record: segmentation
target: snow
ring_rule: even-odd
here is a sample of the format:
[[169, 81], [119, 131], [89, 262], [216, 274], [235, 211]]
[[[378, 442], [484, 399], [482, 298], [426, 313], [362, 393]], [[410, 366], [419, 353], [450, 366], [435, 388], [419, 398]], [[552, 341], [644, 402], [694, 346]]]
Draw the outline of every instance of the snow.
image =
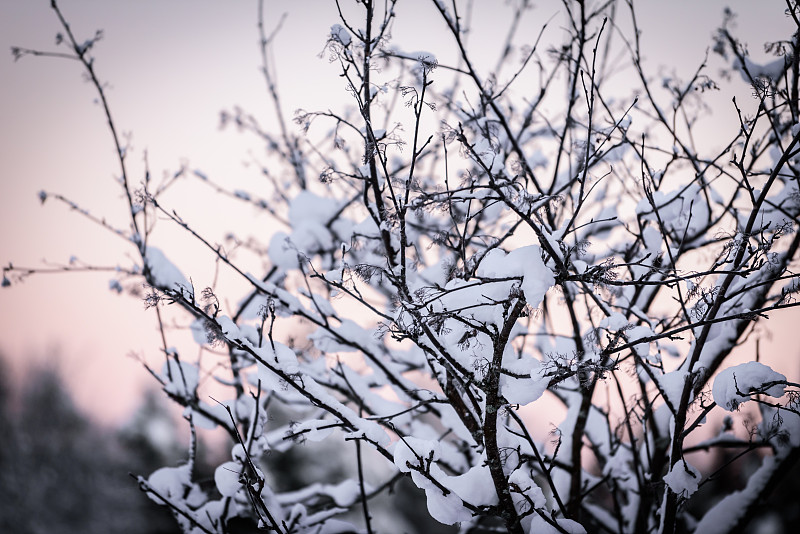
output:
[[161, 378], [164, 383], [164, 390], [168, 393], [180, 397], [193, 397], [198, 384], [198, 367], [190, 363], [186, 362], [170, 357], [165, 362], [162, 369]]
[[559, 527], [558, 529], [548, 523], [537, 514], [534, 514], [527, 532], [530, 534], [555, 534], [559, 533], [576, 534], [585, 534], [586, 530], [576, 521], [563, 518], [556, 518], [555, 521]]
[[685, 384], [688, 375], [686, 371], [680, 368], [660, 376], [656, 375], [659, 386], [664, 395], [674, 409], [678, 408]]
[[613, 332], [621, 330], [629, 324], [627, 318], [622, 314], [618, 312], [614, 312], [612, 313], [601, 321], [599, 326]]
[[339, 326], [332, 326], [326, 329], [320, 328], [310, 335], [308, 337], [320, 351], [329, 353], [340, 352], [352, 352], [366, 350], [375, 353], [380, 349], [376, 348], [372, 330], [368, 330], [349, 319], [344, 319]]
[[[272, 236], [268, 249], [268, 254], [273, 264], [283, 269], [289, 270], [298, 267], [298, 255], [312, 257], [317, 251], [331, 249], [333, 242], [339, 242], [328, 227], [332, 220], [336, 218], [342, 205], [337, 199], [321, 197], [308, 191], [303, 191], [290, 201], [288, 217], [292, 230], [290, 236], [283, 232], [277, 232]], [[341, 217], [332, 226], [341, 231], [349, 230], [353, 224]]]
[[[327, 520], [314, 532], [318, 532], [318, 534], [349, 534], [355, 531], [355, 530], [352, 524], [334, 518]], [[314, 525], [313, 516], [306, 521]], [[316, 515], [324, 513], [323, 511]]]
[[712, 507], [702, 518], [696, 526], [695, 532], [706, 534], [726, 534], [732, 530], [747, 512], [749, 507], [761, 494], [773, 473], [781, 464], [777, 462], [775, 457], [769, 456], [764, 458], [762, 464], [757, 471], [748, 477], [746, 487], [741, 490], [729, 494]]
[[[185, 492], [185, 488], [191, 486], [191, 467], [188, 463], [177, 467], [163, 467], [152, 473], [148, 479], [148, 483], [162, 498], [167, 499], [182, 498]], [[164, 502], [153, 494], [148, 493], [151, 499], [160, 504]]]
[[[686, 186], [679, 187], [670, 192], [653, 191], [652, 195], [654, 203], [658, 210], [658, 215], [668, 230], [674, 232], [681, 237], [685, 232], [690, 236], [705, 228], [709, 215], [709, 207], [700, 194], [700, 185], [693, 183]], [[636, 213], [643, 216], [643, 219], [655, 222], [657, 218], [654, 212], [653, 207], [647, 197], [643, 197], [636, 206]], [[657, 235], [658, 242], [660, 248], [661, 236], [655, 228], [651, 228]]]
[[432, 482], [415, 473], [419, 476], [414, 480], [418, 487], [425, 490], [427, 501], [427, 505], [428, 511], [431, 516], [442, 524], [451, 525], [460, 522], [466, 521], [472, 518], [472, 513], [462, 505], [461, 500], [452, 491], [446, 494]]
[[702, 477], [699, 471], [685, 460], [681, 460], [675, 463], [669, 473], [664, 476], [664, 481], [674, 493], [681, 495], [687, 498], [696, 492]]
[[[639, 325], [641, 326], [636, 326], [629, 329], [625, 332], [628, 339], [631, 343], [635, 343], [638, 339], [645, 339], [656, 335], [650, 327]], [[633, 348], [641, 358], [646, 358], [649, 356], [650, 348], [650, 342], [636, 343]]]
[[144, 261], [151, 275], [153, 284], [159, 287], [171, 289], [175, 289], [179, 287], [190, 288], [191, 286], [179, 269], [172, 263], [167, 258], [161, 250], [152, 246], [148, 246], [146, 250]]
[[341, 207], [340, 203], [334, 198], [322, 197], [306, 190], [301, 192], [291, 200], [289, 210], [289, 220], [292, 228], [296, 228], [307, 222], [313, 222], [319, 224], [326, 224], [335, 217]]
[[328, 420], [308, 420], [292, 425], [291, 430], [292, 435], [297, 435], [301, 439], [306, 439], [313, 442], [321, 441], [328, 437], [333, 432], [335, 424]]
[[238, 462], [233, 461], [229, 461], [218, 466], [215, 471], [214, 478], [215, 483], [218, 490], [223, 497], [230, 497], [236, 494], [242, 488], [242, 484], [240, 481], [242, 469], [242, 465]]
[[439, 406], [440, 412], [440, 419], [443, 425], [452, 430], [458, 438], [473, 446], [477, 446], [472, 435], [466, 427], [461, 419], [453, 407], [446, 404]]
[[336, 485], [324, 485], [325, 491], [333, 500], [335, 504], [338, 506], [346, 507], [351, 505], [360, 498], [360, 489], [358, 483], [352, 479], [347, 479]]
[[477, 506], [482, 505], [492, 505], [497, 504], [498, 500], [496, 491], [491, 476], [490, 470], [484, 461], [477, 461], [475, 465], [463, 474], [455, 476], [447, 477], [443, 482], [446, 487], [451, 490], [464, 501]]
[[183, 415], [184, 419], [190, 419], [199, 428], [211, 430], [217, 428], [217, 422], [210, 417], [215, 417], [217, 420], [229, 422], [230, 418], [225, 407], [227, 403], [216, 403], [211, 404], [201, 401], [197, 404], [200, 409], [196, 410], [191, 406], [187, 406], [184, 410]]
[[[379, 443], [380, 452], [394, 455], [386, 468], [394, 472], [395, 467], [426, 493], [428, 512], [442, 523], [451, 524], [466, 521], [479, 522], [469, 509], [473, 506], [488, 508], [497, 505], [497, 495], [481, 444], [476, 443], [452, 404], [452, 390], [448, 387], [457, 372], [450, 368], [448, 376], [436, 374], [444, 368], [442, 355], [463, 366], [463, 381], [457, 389], [480, 421], [485, 414], [487, 390], [495, 384], [483, 380], [494, 351], [504, 349], [499, 387], [504, 402], [524, 406], [540, 400], [547, 388], [549, 380], [544, 373], [557, 374], [568, 368], [575, 372], [578, 365], [601, 364], [603, 340], [613, 338], [617, 333], [631, 343], [636, 362], [629, 378], [636, 381], [635, 372], [651, 371], [658, 388], [646, 383], [634, 401], [647, 405], [655, 412], [651, 419], [635, 419], [634, 436], [615, 434], [618, 413], [637, 415], [636, 407], [627, 403], [628, 383], [620, 393], [620, 402], [604, 402], [600, 394], [590, 399], [580, 390], [579, 377], [564, 378], [554, 390], [559, 400], [564, 402], [569, 412], [558, 430], [562, 441], [557, 458], [548, 459], [558, 463], [553, 470], [554, 485], [566, 495], [571, 473], [565, 466], [572, 453], [573, 442], [589, 444], [598, 462], [587, 466], [590, 473], [580, 472], [581, 465], [572, 466], [584, 480], [597, 480], [618, 493], [619, 508], [612, 510], [606, 501], [585, 502], [587, 512], [601, 517], [591, 527], [598, 527], [608, 519], [621, 518], [619, 529], [634, 528], [626, 522], [639, 505], [641, 485], [655, 485], [661, 477], [672, 491], [687, 498], [697, 491], [703, 477], [698, 469], [681, 459], [662, 477], [665, 471], [651, 472], [649, 453], [656, 439], [668, 439], [676, 421], [657, 399], [659, 391], [673, 410], [683, 393], [689, 394], [690, 378], [707, 379], [702, 370], [720, 362], [735, 341], [737, 323], [714, 325], [711, 329], [696, 366], [685, 357], [683, 367], [664, 374], [662, 365], [651, 365], [658, 356], [650, 352], [657, 347], [659, 355], [677, 346], [674, 356], [697, 353], [684, 350], [690, 342], [692, 331], [655, 342], [642, 341], [677, 324], [662, 316], [661, 303], [669, 304], [669, 297], [677, 294], [676, 284], [657, 286], [662, 273], [678, 273], [678, 265], [669, 265], [670, 270], [657, 271], [650, 268], [653, 261], [671, 246], [686, 245], [682, 250], [694, 250], [693, 236], [683, 239], [685, 231], [704, 230], [703, 242], [723, 239], [708, 233], [709, 208], [704, 204], [708, 192], [717, 204], [727, 201], [710, 189], [702, 191], [695, 183], [673, 188], [686, 174], [669, 165], [666, 172], [652, 172], [657, 187], [652, 196], [655, 206], [645, 199], [622, 196], [623, 192], [637, 190], [637, 185], [591, 189], [598, 192], [579, 217], [574, 219], [558, 210], [576, 206], [580, 200], [568, 181], [576, 179], [574, 167], [557, 173], [551, 167], [559, 165], [547, 143], [527, 142], [521, 151], [534, 168], [545, 167], [542, 174], [553, 172], [555, 185], [547, 175], [545, 186], [559, 196], [536, 195], [526, 184], [528, 178], [512, 171], [513, 159], [506, 135], [496, 124], [499, 116], [476, 119], [466, 105], [449, 118], [462, 118], [470, 149], [479, 154], [479, 162], [493, 174], [506, 172], [507, 176], [485, 176], [469, 158], [445, 183], [437, 163], [429, 170], [421, 166], [413, 184], [402, 179], [408, 176], [407, 158], [387, 155], [380, 161], [390, 167], [381, 171], [381, 194], [361, 196], [363, 181], [357, 176], [359, 161], [352, 143], [344, 160], [332, 159], [329, 166], [341, 179], [333, 184], [310, 183], [307, 190], [300, 191], [289, 172], [277, 179], [288, 208], [280, 212], [289, 219], [283, 233], [267, 228], [268, 256], [277, 273], [268, 283], [248, 275], [253, 284], [250, 295], [256, 294], [248, 313], [238, 315], [241, 324], [237, 324], [228, 316], [219, 316], [209, 321], [198, 319], [191, 326], [191, 332], [197, 343], [205, 344], [207, 327], [217, 331], [215, 323], [227, 338], [240, 340], [247, 350], [257, 356], [257, 363], [249, 356], [240, 359], [241, 350], [234, 350], [233, 357], [234, 372], [241, 364], [242, 376], [248, 381], [242, 390], [237, 375], [231, 376], [213, 355], [185, 363], [169, 352], [164, 367], [157, 377], [163, 381], [166, 392], [189, 406], [185, 411], [198, 426], [215, 426], [214, 420], [219, 419], [222, 427], [234, 425], [231, 418], [241, 422], [249, 438], [262, 439], [266, 448], [267, 436], [259, 434], [269, 425], [269, 439], [285, 449], [294, 445], [283, 439], [287, 431], [309, 441], [323, 441], [333, 434], [334, 440], [346, 443], [342, 438], [363, 440], [364, 445]], [[504, 416], [496, 429], [512, 497], [521, 513], [525, 512], [525, 530], [532, 532], [585, 532], [574, 520], [558, 519], [551, 487], [529, 459], [535, 444], [514, 434], [514, 425]], [[223, 498], [238, 497], [225, 502], [225, 506], [200, 492], [199, 485], [192, 487], [189, 466], [159, 470], [151, 476], [151, 483], [182, 506], [188, 502], [189, 488], [197, 507], [190, 507], [205, 521], [214, 521], [224, 514], [246, 507], [242, 476], [245, 463], [244, 446], [236, 445], [231, 460], [219, 466], [214, 473], [214, 484]], [[285, 512], [299, 519], [297, 530], [311, 529], [307, 522], [340, 512], [323, 499], [324, 511], [314, 499], [328, 495], [337, 507], [355, 507], [359, 504], [360, 490], [357, 480], [347, 479], [335, 484], [309, 484], [277, 505], [277, 513]], [[785, 394], [782, 384], [763, 385], [784, 379], [783, 375], [762, 364], [752, 362], [722, 371], [713, 383], [713, 397], [720, 406], [729, 411], [751, 398], [748, 393], [766, 388], [766, 394], [777, 396]], [[541, 246], [551, 250], [578, 273], [587, 273], [608, 261], [622, 278], [621, 285], [597, 289], [593, 295], [586, 286], [571, 282], [551, 291], [555, 283], [554, 264], [560, 261], [544, 253]], [[142, 248], [144, 267], [154, 285], [167, 288], [190, 287], [186, 276], [157, 247]], [[762, 405], [762, 430], [771, 421], [776, 431], [786, 431], [782, 439], [795, 447], [800, 441], [800, 417], [780, 409], [771, 411]], [[258, 421], [253, 421], [256, 400], [248, 395], [255, 390], [260, 377], [264, 394], [257, 399], [273, 398], [293, 409], [286, 419], [301, 421], [282, 427], [263, 410]], [[268, 301], [274, 303], [279, 314], [295, 318], [275, 322], [275, 336], [287, 343], [297, 343], [297, 349], [257, 336], [255, 311]], [[533, 314], [518, 322], [505, 348], [499, 345], [496, 327], [506, 323], [511, 304], [522, 299], [528, 306], [545, 308], [541, 315]], [[335, 23], [327, 36], [329, 48], [343, 56], [355, 53], [365, 36]], [[199, 401], [197, 392], [201, 360], [204, 365], [202, 375], [217, 386], [236, 388], [245, 395], [218, 403]], [[749, 481], [747, 491], [735, 492], [727, 502], [711, 511], [722, 517], [719, 528], [733, 520], [760, 490], [752, 490]], [[408, 240], [402, 270], [404, 287], [398, 291], [401, 269], [392, 258], [385, 258], [383, 244], [375, 239], [384, 229], [395, 243], [402, 227]], [[786, 214], [794, 214], [792, 205], [783, 202], [794, 189], [787, 188], [785, 198], [769, 190], [770, 200], [777, 206], [757, 223], [777, 225]], [[737, 292], [746, 286], [738, 281], [730, 289], [717, 317], [752, 308]], [[513, 210], [497, 197], [506, 191], [512, 209], [517, 201], [521, 210], [539, 221], [544, 228], [539, 241], [526, 225], [515, 226], [519, 221]], [[437, 63], [436, 56], [427, 52], [416, 52], [405, 58], [414, 72], [427, 74]], [[721, 277], [715, 275], [728, 267], [720, 264], [713, 274], [698, 274], [685, 285], [713, 292]], [[386, 274], [379, 285], [375, 277], [367, 283], [351, 276], [356, 265], [372, 266]], [[782, 59], [764, 66], [745, 61], [747, 67], [755, 76], [773, 76], [784, 67]], [[600, 403], [590, 407], [583, 436], [572, 436], [581, 413], [581, 396]], [[564, 301], [572, 295], [578, 299], [578, 329], [564, 319]], [[606, 122], [602, 135], [624, 136], [631, 123], [631, 116], [624, 116], [617, 125]], [[353, 531], [348, 524], [324, 521], [312, 527], [319, 531]], [[325, 281], [345, 286], [334, 306], [324, 290]], [[615, 360], [609, 359], [607, 368], [590, 369], [597, 375], [628, 372], [628, 368], [614, 367]], [[603, 161], [610, 163], [622, 158], [627, 145], [605, 152]], [[758, 234], [747, 228], [747, 237], [740, 237], [734, 246], [757, 245]], [[567, 146], [566, 167], [579, 151], [595, 145], [591, 139], [585, 147]], [[530, 510], [530, 505], [550, 515], [559, 524], [554, 528]], [[547, 430], [545, 421], [526, 420], [532, 433]], [[378, 140], [387, 136], [386, 130], [370, 124], [361, 131], [371, 131]], [[554, 217], [546, 223], [541, 219], [542, 206], [551, 202]], [[746, 283], [755, 287], [767, 280], [754, 270]], [[303, 289], [303, 274], [325, 273], [325, 279], [311, 277], [307, 289]], [[524, 134], [553, 140], [544, 127]], [[363, 299], [372, 309], [351, 307], [354, 295]], [[410, 206], [404, 228], [397, 217], [402, 206]], [[451, 245], [441, 246], [441, 239], [462, 240], [462, 251]], [[382, 197], [388, 206], [388, 219], [374, 204]], [[313, 169], [323, 165], [304, 149], [312, 159], [302, 161]], [[231, 194], [243, 200], [252, 200], [246, 191], [237, 189]], [[652, 277], [654, 285], [647, 286], [636, 284], [645, 276]], [[605, 216], [623, 217], [614, 223], [598, 223]], [[435, 155], [439, 148], [431, 144], [430, 150], [435, 161], [447, 162]], [[687, 156], [678, 141], [673, 140], [676, 153]], [[370, 90], [379, 91], [383, 80], [375, 79]], [[662, 220], [671, 235], [662, 235], [659, 225]], [[389, 135], [401, 137], [405, 133], [394, 127]], [[357, 138], [360, 121], [355, 120], [352, 135]], [[597, 332], [589, 328], [596, 317], [600, 322]], [[475, 407], [465, 393], [465, 388], [475, 395]], [[587, 175], [591, 187], [602, 178]], [[544, 443], [541, 451], [553, 451], [552, 443]], [[118, 281], [112, 281], [112, 290], [122, 290]], [[225, 406], [230, 406], [236, 416], [229, 418]], [[403, 196], [407, 191], [412, 204], [404, 204]], [[375, 335], [387, 333], [383, 327], [394, 328], [382, 339]], [[777, 441], [773, 434], [762, 432], [766, 439]], [[633, 206], [640, 217], [629, 219]], [[490, 79], [487, 83], [488, 91], [498, 82]], [[747, 200], [743, 196], [735, 206], [745, 205]], [[360, 169], [365, 176], [369, 174], [369, 166]], [[331, 456], [329, 463], [335, 464], [340, 458]], [[800, 125], [794, 125], [792, 134], [797, 135]], [[562, 228], [552, 232], [553, 221]], [[566, 360], [571, 367], [556, 367]], [[200, 171], [194, 171], [200, 179], [207, 179]], [[516, 248], [519, 243], [539, 243]], [[605, 482], [597, 472], [602, 466]], [[761, 469], [756, 478], [768, 476]], [[619, 116], [618, 102], [612, 114]], [[673, 361], [667, 361], [667, 369], [673, 369]], [[365, 216], [370, 209], [376, 219]], [[598, 248], [607, 248], [612, 252], [598, 252]], [[600, 320], [602, 311], [610, 315]], [[552, 294], [543, 307], [548, 291]], [[600, 234], [591, 228], [604, 228]], [[450, 190], [461, 179], [462, 185]], [[255, 460], [259, 454], [250, 449]], [[3, 286], [11, 282], [4, 277]], [[766, 468], [771, 460], [763, 460]], [[596, 514], [589, 506], [597, 506]], [[597, 297], [594, 302], [585, 297]], [[650, 379], [643, 375], [642, 383]], [[432, 329], [419, 327], [426, 324]]]
[[775, 80], [779, 79], [786, 67], [786, 59], [781, 57], [763, 65], [755, 63], [745, 56], [744, 62], [747, 72], [742, 68], [742, 64], [739, 59], [734, 60], [733, 68], [739, 71], [742, 78], [747, 83], [751, 82], [750, 75], [754, 78], [765, 77]]
[[[449, 476], [435, 463], [442, 455], [442, 449], [438, 440], [429, 440], [413, 437], [407, 437], [396, 444], [393, 461], [401, 472], [410, 472], [413, 482], [426, 493], [428, 510], [432, 517], [443, 524], [453, 524], [471, 519], [473, 513], [462, 504], [467, 502], [476, 506], [485, 505], [493, 505], [498, 502], [490, 472], [484, 461], [476, 461], [474, 466], [461, 475]], [[430, 479], [430, 477], [449, 490], [447, 494]], [[419, 472], [427, 473], [428, 477]], [[417, 470], [410, 467], [416, 466]]]
[[[751, 397], [747, 395], [740, 395], [739, 392], [747, 394], [751, 391], [760, 391], [764, 385], [773, 382], [786, 380], [785, 376], [773, 370], [768, 366], [759, 362], [751, 361], [725, 369], [718, 374], [713, 383], [712, 392], [715, 402], [724, 409], [728, 411], [735, 411], [740, 404], [748, 401]], [[780, 383], [769, 387], [762, 393], [774, 397], [779, 397], [783, 395], [785, 386]]]
[[[797, 413], [784, 410], [781, 410], [779, 414], [775, 415], [780, 415], [779, 424], [779, 432], [786, 438], [788, 447], [800, 447], [800, 417]], [[779, 446], [783, 445], [779, 439]]]
[[552, 272], [545, 265], [541, 258], [541, 250], [536, 246], [529, 246], [514, 250], [509, 255], [508, 260], [522, 266], [522, 278], [521, 288], [525, 296], [528, 305], [532, 307], [538, 307], [541, 303], [547, 290], [555, 284], [555, 279]]
[[524, 406], [537, 400], [544, 394], [550, 380], [542, 375], [544, 368], [539, 360], [527, 355], [515, 361], [504, 361], [504, 369], [518, 375], [527, 375], [523, 378], [518, 378], [505, 374], [501, 375], [500, 384], [500, 392], [509, 403]]
[[216, 525], [220, 525], [220, 520], [229, 507], [225, 499], [207, 501], [205, 504], [197, 509], [194, 515], [198, 525], [190, 530], [187, 529], [191, 526], [185, 523], [184, 529], [191, 534], [204, 534], [209, 531], [213, 531]]
[[283, 269], [287, 270], [298, 267], [298, 257], [297, 250], [286, 233], [282, 232], [276, 232], [272, 237], [268, 249], [268, 254], [270, 259], [274, 265]]
[[351, 37], [347, 29], [339, 24], [333, 24], [330, 29], [330, 37], [335, 41], [346, 47], [351, 44]]
[[205, 345], [208, 341], [208, 337], [206, 327], [206, 320], [203, 318], [197, 318], [190, 324], [189, 328], [192, 335], [194, 341], [200, 345]]
[[531, 245], [515, 249], [507, 254], [502, 249], [492, 249], [484, 256], [476, 272], [477, 276], [484, 278], [522, 277], [521, 287], [528, 305], [535, 308], [541, 303], [547, 290], [555, 284], [555, 279], [552, 272], [544, 263], [541, 257], [542, 253], [541, 248], [535, 245]]
[[227, 339], [232, 340], [240, 340], [245, 338], [241, 333], [237, 325], [233, 321], [230, 317], [226, 316], [221, 316], [216, 319], [221, 331]]
[[485, 278], [498, 278], [504, 276], [507, 268], [506, 258], [507, 254], [501, 249], [495, 248], [488, 251], [483, 257], [479, 266], [476, 271], [477, 276]]
[[518, 488], [519, 492], [524, 495], [527, 499], [518, 499], [527, 506], [529, 498], [535, 508], [540, 509], [546, 507], [547, 500], [542, 490], [530, 476], [523, 467], [514, 471], [508, 478], [509, 486]]

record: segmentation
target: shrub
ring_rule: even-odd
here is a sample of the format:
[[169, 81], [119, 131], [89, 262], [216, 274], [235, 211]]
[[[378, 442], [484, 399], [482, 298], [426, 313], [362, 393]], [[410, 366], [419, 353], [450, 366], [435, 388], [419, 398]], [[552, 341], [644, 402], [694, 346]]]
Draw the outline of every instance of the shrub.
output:
[[[167, 396], [183, 407], [188, 424], [227, 432], [235, 444], [230, 459], [216, 468], [214, 488], [202, 487], [193, 476], [194, 449], [185, 465], [164, 468], [137, 480], [154, 501], [169, 506], [185, 532], [223, 532], [244, 520], [276, 533], [374, 531], [370, 499], [390, 491], [399, 478], [408, 478], [425, 493], [428, 513], [441, 524], [459, 524], [461, 531], [556, 532], [730, 531], [740, 528], [799, 455], [798, 384], [759, 361], [731, 367], [728, 358], [770, 312], [796, 306], [800, 203], [797, 33], [768, 45], [776, 60], [757, 66], [733, 33], [730, 12], [715, 35], [713, 51], [731, 67], [724, 83], [750, 83], [754, 99], [730, 105], [739, 122], [732, 131], [717, 132], [717, 145], [694, 138], [706, 99], [718, 88], [703, 59], [691, 79], [653, 78], [644, 67], [634, 2], [563, 2], [558, 20], [531, 29], [528, 2], [517, 2], [497, 68], [482, 69], [467, 43], [468, 17], [461, 3], [435, 0], [425, 5], [457, 52], [453, 58], [403, 49], [390, 39], [397, 3], [362, 0], [342, 7], [325, 40], [325, 55], [339, 67], [350, 105], [295, 112], [293, 129], [282, 109], [270, 53], [274, 38], [259, 15], [264, 75], [279, 118], [271, 131], [242, 110], [223, 114], [223, 120], [264, 139], [269, 159], [263, 169], [269, 201], [252, 191], [216, 189], [273, 215], [275, 226], [262, 243], [244, 243], [265, 266], [260, 272], [202, 234], [162, 197], [167, 184], [133, 178], [90, 53], [96, 39], [82, 40], [73, 34], [54, 1], [68, 55], [79, 61], [98, 92], [116, 145], [131, 229], [118, 231], [141, 261], [120, 276], [140, 278], [165, 336], [163, 369], [149, 369]], [[169, 219], [248, 286], [238, 302], [219, 287], [197, 287], [168, 258], [180, 252], [153, 247], [152, 220]], [[349, 454], [355, 467], [280, 493], [265, 471], [265, 457], [312, 442], [329, 443], [323, 451], [338, 462]], [[752, 454], [759, 465], [744, 487], [703, 504], [697, 490], [710, 480], [690, 453], [729, 448]], [[170, 349], [160, 309], [168, 305], [182, 309], [213, 365]], [[760, 413], [745, 439], [734, 433], [727, 417], [715, 437], [698, 444], [695, 437], [708, 416], [756, 403]], [[523, 406], [563, 405], [564, 419], [547, 434]], [[212, 399], [199, 387], [205, 374], [213, 375], [225, 394]], [[621, 91], [614, 77], [626, 69], [635, 75]], [[4, 272], [4, 286], [25, 273], [9, 266]], [[787, 0], [786, 14], [799, 26], [797, 3]], [[45, 53], [15, 48], [15, 56]]]

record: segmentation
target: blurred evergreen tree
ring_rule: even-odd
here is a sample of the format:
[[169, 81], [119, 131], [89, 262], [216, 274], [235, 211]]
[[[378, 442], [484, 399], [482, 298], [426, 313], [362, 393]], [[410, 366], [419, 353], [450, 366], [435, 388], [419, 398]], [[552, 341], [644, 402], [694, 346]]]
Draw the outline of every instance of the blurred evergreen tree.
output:
[[5, 360], [0, 357], [0, 490], [0, 533], [59, 534], [169, 533], [178, 532], [173, 520], [165, 510], [152, 506], [128, 474], [135, 458], [141, 458], [133, 449], [123, 447], [114, 433], [97, 425], [76, 407], [57, 369], [46, 366], [33, 369], [18, 392], [12, 390]]

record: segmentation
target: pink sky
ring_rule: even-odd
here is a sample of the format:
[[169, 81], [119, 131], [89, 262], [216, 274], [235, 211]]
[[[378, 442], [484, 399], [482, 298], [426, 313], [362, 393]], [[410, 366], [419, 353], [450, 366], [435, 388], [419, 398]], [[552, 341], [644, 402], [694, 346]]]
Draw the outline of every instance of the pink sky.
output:
[[[108, 96], [119, 129], [132, 134], [131, 175], [138, 181], [143, 175], [142, 157], [146, 149], [152, 174], [173, 172], [185, 161], [233, 189], [253, 185], [257, 173], [241, 164], [261, 147], [231, 130], [218, 131], [219, 111], [240, 105], [268, 126], [273, 116], [259, 71], [260, 62], [256, 24], [256, 2], [171, 1], [109, 2], [101, 0], [62, 0], [61, 7], [77, 34], [85, 39], [101, 27], [106, 35], [95, 52], [97, 73], [109, 83]], [[124, 222], [124, 203], [112, 178], [118, 170], [107, 128], [92, 87], [83, 81], [78, 63], [29, 56], [14, 64], [8, 49], [13, 45], [53, 51], [58, 24], [46, 1], [0, 4], [0, 78], [0, 262], [36, 267], [44, 260], [64, 264], [73, 256], [95, 265], [131, 265], [134, 248], [54, 202], [39, 205], [38, 190], [64, 193], [97, 215]], [[15, 363], [16, 374], [29, 359], [57, 361], [75, 389], [77, 401], [107, 422], [117, 421], [137, 405], [139, 389], [153, 381], [136, 361], [125, 356], [132, 351], [159, 362], [156, 322], [139, 300], [108, 291], [109, 274], [39, 275], [0, 293], [0, 350]], [[653, 64], [674, 64], [685, 78], [698, 65], [726, 4], [740, 12], [739, 34], [749, 41], [754, 60], [763, 60], [762, 42], [787, 32], [775, 30], [789, 25], [780, 15], [780, 6], [767, 14], [759, 2], [690, 1], [662, 2], [642, 1], [639, 20], [645, 33], [643, 47]], [[338, 21], [333, 1], [267, 1], [269, 20], [285, 12], [290, 14], [276, 44], [278, 74], [287, 113], [301, 106], [309, 109], [335, 107], [345, 93], [335, 66], [316, 56], [323, 51], [328, 27]], [[441, 26], [427, 1], [402, 2], [393, 37], [405, 48], [440, 53]], [[207, 190], [192, 186], [191, 198], [173, 197], [182, 215], [221, 240], [219, 217], [232, 216], [235, 205], [219, 201]], [[161, 222], [155, 245], [179, 243], [174, 261], [199, 284], [208, 284], [215, 274], [209, 256], [169, 224]], [[479, 19], [487, 28], [474, 36], [474, 48], [491, 52], [499, 46], [497, 36], [504, 11], [479, 1]], [[799, 346], [791, 331], [798, 314], [773, 317], [775, 340], [767, 350], [795, 358]], [[240, 213], [239, 223], [248, 224], [250, 235], [268, 236], [270, 223], [252, 213]], [[722, 89], [720, 123], [734, 119], [729, 112], [730, 94]], [[540, 14], [554, 15], [561, 2], [537, 2]], [[703, 133], [710, 136], [720, 126], [710, 123]], [[799, 370], [783, 368], [788, 376]]]

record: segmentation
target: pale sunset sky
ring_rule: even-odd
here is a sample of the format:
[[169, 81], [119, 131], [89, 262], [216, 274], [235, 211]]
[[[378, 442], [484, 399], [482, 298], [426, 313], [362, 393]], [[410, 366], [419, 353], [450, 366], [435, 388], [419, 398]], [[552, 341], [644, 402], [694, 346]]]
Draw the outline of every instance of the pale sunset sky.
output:
[[[260, 71], [256, 1], [186, 0], [157, 1], [61, 0], [59, 4], [80, 41], [102, 28], [104, 35], [94, 51], [97, 73], [107, 85], [107, 94], [118, 129], [130, 136], [129, 172], [135, 181], [143, 178], [145, 152], [153, 176], [175, 171], [184, 163], [233, 188], [253, 186], [259, 172], [245, 164], [262, 149], [257, 141], [232, 129], [219, 130], [219, 112], [240, 105], [269, 129], [275, 120]], [[0, 0], [0, 263], [31, 267], [68, 263], [71, 257], [96, 266], [133, 265], [135, 248], [51, 199], [42, 206], [36, 193], [41, 190], [64, 194], [98, 216], [124, 225], [125, 204], [114, 178], [119, 173], [108, 129], [93, 87], [84, 81], [81, 66], [74, 61], [29, 57], [13, 62], [11, 46], [56, 51], [55, 36], [60, 28], [47, 0]], [[160, 343], [152, 311], [145, 311], [141, 300], [109, 291], [110, 273], [39, 275], [0, 291], [0, 352], [12, 361], [13, 376], [20, 377], [27, 360], [56, 361], [72, 387], [79, 405], [107, 422], [121, 421], [137, 405], [141, 388], [155, 382], [128, 353], [136, 353], [158, 363]], [[749, 43], [753, 60], [767, 62], [762, 42], [788, 35], [791, 24], [782, 14], [783, 1], [645, 0], [638, 2], [643, 51], [654, 74], [660, 64], [688, 79], [702, 59], [727, 4], [738, 14], [738, 34]], [[333, 0], [267, 0], [266, 25], [271, 29], [284, 12], [288, 16], [275, 44], [275, 64], [287, 117], [297, 108], [324, 109], [337, 106], [347, 96], [336, 66], [322, 56], [330, 26], [339, 22]], [[407, 50], [427, 50], [444, 59], [452, 48], [429, 0], [400, 0], [392, 41]], [[267, 243], [270, 223], [253, 212], [235, 213], [236, 204], [218, 201], [212, 192], [195, 183], [191, 188], [192, 199], [173, 197], [187, 218], [212, 234], [225, 217], [240, 217]], [[163, 248], [178, 247], [172, 259], [189, 276], [205, 285], [214, 275], [214, 263], [197, 244], [162, 220], [155, 243]], [[494, 65], [509, 10], [505, 1], [476, 0], [474, 50]], [[768, 321], [776, 335], [765, 350], [797, 360], [800, 351], [795, 332], [800, 314], [783, 313]], [[739, 79], [733, 89], [719, 79], [721, 88], [714, 120], [708, 119], [700, 134], [709, 136], [735, 119], [730, 104], [731, 94], [749, 95]], [[538, 19], [531, 19], [530, 42], [534, 40], [543, 22], [559, 12], [561, 1], [536, 1]], [[779, 369], [792, 378], [799, 374], [796, 364]], [[709, 73], [713, 77], [723, 64], [713, 56]]]

